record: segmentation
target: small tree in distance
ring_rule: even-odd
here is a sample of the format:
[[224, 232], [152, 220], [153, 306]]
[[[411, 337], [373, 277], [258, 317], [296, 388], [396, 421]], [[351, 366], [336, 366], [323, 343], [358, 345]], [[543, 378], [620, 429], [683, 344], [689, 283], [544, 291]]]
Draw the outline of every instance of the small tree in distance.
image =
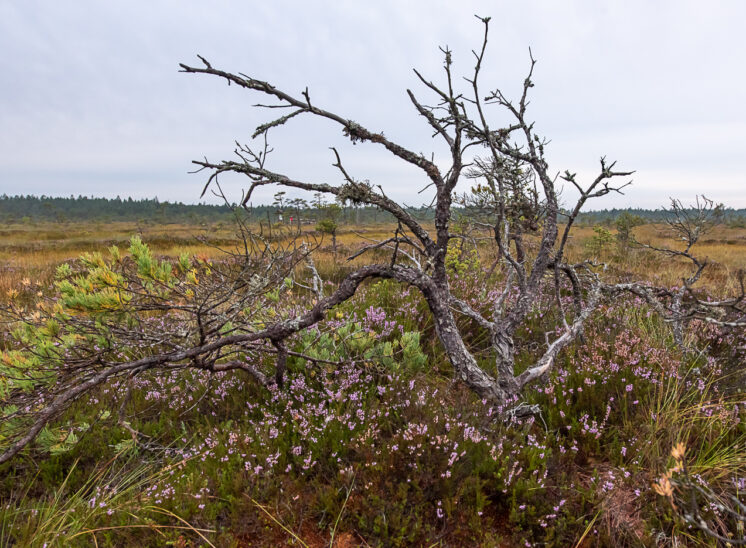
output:
[[336, 259], [337, 251], [337, 242], [336, 238], [339, 225], [339, 220], [342, 214], [342, 209], [337, 203], [327, 203], [329, 204], [324, 204], [320, 207], [321, 217], [316, 225], [316, 230], [320, 232], [331, 236], [333, 253]]
[[622, 246], [627, 246], [632, 238], [632, 230], [636, 227], [641, 225], [645, 222], [643, 218], [637, 215], [624, 211], [618, 215], [614, 222], [617, 232], [617, 238]]
[[[714, 302], [699, 300], [692, 288], [704, 267], [691, 253], [694, 237], [684, 251], [668, 250], [668, 254], [690, 258], [697, 271], [678, 293], [636, 282], [616, 284], [603, 279], [601, 266], [591, 261], [571, 262], [564, 253], [577, 215], [589, 200], [622, 190], [631, 174], [602, 157], [597, 177], [584, 183], [568, 170], [560, 177], [577, 189], [580, 198], [564, 217], [561, 213], [555, 175], [545, 157], [546, 140], [537, 134], [527, 114], [535, 61], [533, 57], [519, 97], [512, 101], [499, 90], [484, 91], [479, 82], [488, 41], [489, 18], [480, 18], [485, 33], [463, 90], [453, 74], [451, 51], [443, 48], [444, 74], [440, 84], [414, 72], [435, 103], [421, 101], [412, 91], [406, 90], [415, 111], [448, 149], [449, 168], [443, 171], [433, 160], [312, 101], [307, 89], [297, 97], [257, 78], [216, 69], [203, 57], [201, 66], [180, 65], [184, 73], [211, 75], [275, 101], [285, 114], [257, 127], [254, 136], [264, 138], [261, 146], [238, 145], [235, 160], [193, 162], [210, 174], [204, 190], [216, 185], [221, 173], [243, 173], [249, 182], [241, 203], [247, 205], [255, 189], [269, 184], [311, 192], [334, 197], [339, 202], [376, 207], [391, 214], [397, 222], [389, 238], [362, 247], [350, 259], [384, 248], [392, 251], [386, 261], [367, 263], [349, 272], [332, 293], [290, 317], [273, 318], [267, 314], [299, 264], [310, 258], [307, 246], [268, 244], [240, 223], [245, 245], [230, 264], [219, 266], [182, 257], [175, 266], [155, 258], [135, 239], [131, 247], [132, 259], [120, 257], [115, 249], [110, 262], [97, 255], [86, 257], [82, 275], [63, 268], [59, 273], [60, 299], [33, 312], [12, 306], [4, 312], [20, 324], [17, 347], [0, 360], [11, 385], [3, 389], [3, 421], [9, 426], [2, 433], [0, 463], [14, 457], [72, 402], [87, 392], [115, 378], [133, 379], [145, 371], [195, 368], [210, 371], [240, 370], [258, 384], [281, 387], [289, 350], [288, 339], [325, 319], [328, 311], [353, 297], [359, 286], [369, 280], [388, 279], [419, 290], [430, 311], [436, 333], [457, 378], [492, 406], [506, 413], [518, 400], [523, 389], [550, 372], [560, 352], [579, 337], [587, 321], [603, 302], [627, 293], [643, 298], [677, 326], [696, 317], [723, 325], [746, 326], [743, 296]], [[338, 185], [289, 177], [267, 168], [267, 133], [299, 116], [313, 116], [337, 126], [354, 143], [383, 147], [394, 159], [418, 168], [424, 185], [434, 188], [434, 231], [429, 231], [410, 211], [364, 179], [349, 174], [335, 148], [332, 161], [344, 182]], [[456, 186], [464, 177], [476, 180], [475, 192], [465, 201], [482, 212], [473, 224], [491, 240], [499, 261], [483, 275], [482, 293], [471, 304], [453, 293], [447, 260], [450, 241], [468, 236], [451, 228]], [[529, 365], [516, 368], [517, 333], [539, 307], [552, 307], [559, 326], [545, 334], [545, 346], [532, 350]], [[474, 329], [487, 334], [493, 366], [480, 365], [467, 341]], [[327, 206], [318, 230], [331, 234], [336, 249], [336, 207]], [[274, 354], [274, 371], [262, 370], [246, 356]], [[167, 334], [152, 318], [159, 313], [179, 319]], [[511, 116], [508, 125], [492, 126], [489, 110], [496, 109]], [[686, 228], [698, 236], [700, 232], [687, 223]]]

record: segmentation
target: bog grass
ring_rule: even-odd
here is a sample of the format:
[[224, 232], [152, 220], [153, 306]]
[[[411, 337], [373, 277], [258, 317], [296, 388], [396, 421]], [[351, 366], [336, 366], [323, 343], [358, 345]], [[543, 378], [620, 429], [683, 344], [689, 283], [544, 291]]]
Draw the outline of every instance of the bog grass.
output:
[[[3, 275], [0, 279], [0, 292], [15, 287], [25, 276], [46, 280], [59, 262], [76, 259], [81, 253], [100, 250], [114, 244], [124, 248], [133, 234], [139, 234], [157, 254], [174, 257], [184, 252], [214, 258], [224, 255], [218, 248], [234, 249], [241, 244], [232, 225], [221, 223], [207, 226], [171, 224], [165, 225], [134, 223], [68, 223], [11, 224], [0, 228], [0, 265]], [[697, 255], [711, 263], [700, 282], [703, 287], [731, 293], [737, 290], [737, 271], [746, 267], [746, 229], [718, 225], [705, 235], [695, 249]], [[615, 243], [605, 247], [597, 258], [609, 263], [614, 273], [669, 286], [677, 285], [692, 269], [686, 260], [670, 259], [644, 249], [622, 247]], [[341, 226], [337, 239], [339, 248], [336, 258], [332, 252], [330, 239], [316, 232], [312, 226], [303, 225], [298, 239], [320, 244], [315, 256], [320, 267], [332, 276], [341, 268], [364, 263], [368, 259], [364, 256], [351, 262], [345, 260], [347, 254], [365, 244], [390, 237], [396, 227], [378, 224], [365, 226]], [[587, 245], [594, 237], [593, 227], [580, 226], [573, 229], [567, 252], [568, 259], [579, 260], [592, 257]], [[647, 224], [633, 229], [634, 236], [641, 242], [660, 247], [676, 247], [664, 225]], [[297, 227], [275, 227], [275, 241], [282, 243], [297, 237]], [[492, 259], [491, 250], [486, 247], [479, 252], [484, 256], [483, 263]]]

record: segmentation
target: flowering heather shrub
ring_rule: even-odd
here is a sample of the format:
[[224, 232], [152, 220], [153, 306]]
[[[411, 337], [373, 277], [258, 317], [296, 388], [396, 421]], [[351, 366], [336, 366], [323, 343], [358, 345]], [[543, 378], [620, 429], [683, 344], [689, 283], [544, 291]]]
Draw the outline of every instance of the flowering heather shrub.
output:
[[308, 502], [322, 530], [330, 527], [341, 502], [336, 492], [355, 483], [343, 523], [358, 530], [364, 538], [395, 544], [421, 541], [453, 519], [480, 522], [484, 516], [505, 516], [512, 499], [530, 501], [525, 495], [542, 487], [546, 479], [545, 463], [548, 456], [544, 431], [534, 431], [533, 422], [495, 427], [491, 418], [497, 411], [471, 403], [472, 394], [419, 377], [411, 379], [349, 364], [338, 370], [304, 372], [301, 368], [289, 372], [287, 391], [274, 390], [259, 402], [244, 402], [243, 411], [239, 410], [240, 387], [233, 385], [227, 395], [211, 393], [198, 404], [201, 411], [229, 405], [232, 411], [229, 421], [208, 421], [198, 438], [181, 438], [179, 456], [188, 460], [165, 480], [149, 487], [144, 496], [194, 522], [229, 515], [228, 519], [247, 520], [237, 509], [243, 507], [258, 519], [257, 513], [249, 509], [250, 498], [271, 502], [283, 492], [294, 493], [298, 514]]
[[[82, 484], [99, 463], [119, 453], [164, 471], [141, 488], [134, 503], [119, 512], [107, 507], [86, 515], [85, 527], [123, 526], [123, 530], [96, 537], [100, 546], [120, 546], [143, 515], [162, 527], [176, 524], [175, 514], [195, 528], [214, 531], [207, 536], [216, 545], [241, 545], [251, 540], [267, 546], [284, 545], [292, 532], [311, 545], [328, 543], [332, 531], [349, 533], [357, 544], [404, 546], [442, 542], [448, 545], [573, 545], [583, 536], [593, 545], [651, 545], [687, 535], [690, 544], [708, 539], [679, 520], [668, 501], [651, 488], [667, 465], [670, 447], [682, 440], [689, 449], [689, 474], [721, 497], [741, 492], [746, 476], [744, 453], [746, 406], [721, 370], [739, 336], [695, 323], [688, 339], [723, 355], [718, 361], [704, 353], [683, 356], [674, 346], [668, 328], [639, 301], [630, 300], [602, 308], [585, 331], [583, 344], [569, 347], [549, 376], [525, 393], [525, 404], [539, 404], [539, 414], [506, 420], [497, 418], [504, 409], [492, 408], [442, 372], [442, 360], [418, 294], [386, 280], [364, 286], [354, 298], [332, 312], [323, 323], [288, 340], [288, 348], [309, 358], [289, 357], [284, 389], [247, 384], [239, 372], [178, 371], [138, 376], [132, 381], [116, 380], [72, 408], [57, 425], [69, 436], [55, 439], [52, 429], [40, 441], [54, 452], [38, 462], [40, 472], [32, 496], [16, 505], [29, 511], [58, 486], [71, 468], [70, 489]], [[544, 333], [555, 328], [557, 320], [537, 306], [519, 335], [524, 348], [545, 344]], [[453, 291], [476, 307], [485, 301], [479, 278], [470, 270], [453, 279]], [[7, 466], [0, 490], [3, 508], [10, 509], [10, 496], [31, 470]], [[200, 540], [195, 533], [164, 530], [137, 532], [140, 538], [178, 542], [179, 534]], [[289, 314], [302, 296], [289, 293], [274, 299], [273, 315]], [[92, 487], [86, 504], [100, 504], [106, 485]], [[178, 330], [178, 318], [152, 317], [165, 330]], [[475, 326], [469, 341], [478, 349], [484, 334]], [[127, 422], [118, 425], [118, 409], [123, 409]], [[708, 519], [717, 521], [717, 509], [708, 508]], [[84, 546], [90, 537], [77, 537]]]
[[586, 343], [573, 354], [569, 354], [545, 387], [537, 390], [534, 400], [541, 405], [548, 428], [556, 433], [552, 447], [564, 470], [588, 470], [560, 484], [585, 490], [586, 501], [593, 502], [608, 530], [604, 532], [600, 526], [592, 530], [603, 544], [651, 542], [653, 530], [661, 538], [676, 532], [669, 509], [661, 508], [659, 514], [651, 486], [651, 472], [660, 468], [666, 461], [667, 450], [678, 439], [693, 440], [699, 449], [695, 464], [701, 480], [726, 487], [738, 484], [746, 474], [746, 459], [741, 448], [745, 440], [746, 400], [723, 396], [720, 387], [720, 368], [715, 360], [701, 355], [683, 361], [668, 337], [655, 339], [639, 327], [640, 316], [651, 319], [641, 302], [632, 302], [604, 308], [605, 323], [598, 322], [586, 331]]
[[[392, 280], [384, 280], [361, 287], [353, 299], [338, 308], [350, 322], [367, 321], [366, 325], [370, 327], [376, 325], [372, 320], [387, 322], [395, 322], [399, 331], [421, 332], [430, 322], [425, 304], [418, 292], [410, 287], [405, 287]], [[363, 314], [358, 313], [360, 309], [364, 310]]]
[[[252, 500], [275, 509], [275, 517], [292, 530], [316, 534], [329, 532], [341, 512], [340, 531], [354, 530], [365, 542], [398, 545], [427, 542], [446, 532], [452, 543], [489, 543], [500, 537], [513, 543], [566, 545], [576, 541], [590, 523], [589, 535], [601, 544], [649, 542], [655, 534], [672, 535], [672, 514], [650, 488], [674, 436], [685, 435], [707, 447], [710, 455], [692, 466], [704, 481], [737, 485], [744, 477], [744, 458], [728, 448], [743, 438], [744, 404], [722, 399], [707, 372], [715, 363], [697, 362], [699, 376], [680, 371], [680, 356], [666, 343], [634, 330], [643, 309], [621, 305], [603, 310], [607, 322], [587, 331], [585, 345], [567, 358], [545, 384], [528, 394], [528, 402], [541, 404], [542, 414], [509, 424], [494, 420], [497, 409], [486, 408], [473, 395], [417, 368], [389, 369], [385, 355], [348, 363], [337, 371], [330, 366], [310, 368], [301, 360], [290, 361], [286, 390], [250, 394], [236, 376], [227, 373], [152, 379], [151, 386], [144, 385], [138, 408], [151, 408], [138, 429], [171, 441], [174, 459], [185, 462], [143, 492], [145, 499], [206, 528], [222, 522], [224, 540], [242, 530], [251, 537], [266, 528], [266, 520]], [[370, 347], [355, 339], [371, 334], [362, 327], [335, 317], [328, 321], [337, 337], [323, 333], [326, 358], [342, 352], [347, 359]], [[164, 435], [181, 422], [189, 425], [180, 437]], [[659, 399], [675, 392], [682, 408]], [[711, 456], [719, 453], [731, 461], [718, 464]], [[676, 412], [677, 423], [666, 422]], [[396, 340], [396, 327], [387, 336]]]

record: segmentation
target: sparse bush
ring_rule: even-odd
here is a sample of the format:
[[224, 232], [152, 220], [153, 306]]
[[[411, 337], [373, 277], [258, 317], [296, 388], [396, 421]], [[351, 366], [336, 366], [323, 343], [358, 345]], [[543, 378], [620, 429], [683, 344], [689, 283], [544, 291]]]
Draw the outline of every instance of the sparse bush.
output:
[[337, 253], [337, 234], [339, 227], [339, 221], [342, 214], [342, 209], [337, 203], [333, 203], [329, 204], [323, 204], [320, 208], [322, 218], [316, 223], [316, 230], [324, 234], [330, 235], [332, 239], [332, 246], [335, 257]]
[[593, 228], [595, 235], [586, 243], [586, 247], [593, 256], [597, 258], [610, 248], [614, 241], [614, 237], [610, 231], [606, 228], [601, 226], [597, 226]]
[[617, 239], [624, 248], [629, 244], [633, 229], [638, 226], [645, 224], [645, 220], [641, 217], [625, 211], [618, 215], [615, 221], [615, 225], [617, 230]]

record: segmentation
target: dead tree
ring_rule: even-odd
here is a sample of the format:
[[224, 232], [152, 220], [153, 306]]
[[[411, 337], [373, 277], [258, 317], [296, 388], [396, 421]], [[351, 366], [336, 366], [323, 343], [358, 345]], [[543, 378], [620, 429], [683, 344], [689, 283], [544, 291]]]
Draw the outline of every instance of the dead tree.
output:
[[[3, 361], [16, 377], [2, 393], [3, 422], [14, 425], [4, 432], [0, 464], [13, 457], [75, 400], [112, 379], [139, 375], [147, 371], [195, 368], [210, 371], [241, 370], [260, 385], [281, 385], [288, 355], [287, 339], [325, 319], [326, 312], [352, 297], [360, 285], [371, 279], [391, 279], [418, 289], [433, 315], [436, 333], [459, 379], [491, 405], [510, 407], [525, 386], [549, 372], [561, 351], [581, 335], [585, 322], [605, 299], [628, 291], [655, 302], [671, 297], [664, 290], [640, 284], [608, 284], [601, 279], [597, 266], [589, 262], [573, 264], [566, 259], [565, 250], [574, 221], [587, 201], [623, 189], [631, 172], [615, 170], [615, 163], [601, 159], [599, 174], [585, 185], [568, 171], [561, 178], [575, 187], [581, 197], [563, 219], [555, 178], [545, 158], [546, 141], [538, 135], [527, 115], [534, 63], [533, 57], [520, 96], [513, 102], [499, 90], [482, 92], [479, 81], [487, 45], [489, 18], [483, 18], [484, 37], [464, 91], [457, 91], [450, 50], [444, 48], [444, 81], [438, 85], [415, 70], [416, 77], [436, 100], [432, 107], [407, 90], [414, 109], [448, 148], [450, 167], [443, 172], [433, 160], [347, 118], [314, 104], [307, 89], [297, 97], [261, 80], [217, 69], [201, 57], [202, 66], [180, 65], [183, 73], [211, 75], [276, 102], [266, 107], [287, 109], [286, 114], [257, 127], [254, 136], [264, 138], [259, 148], [237, 145], [236, 160], [213, 162], [206, 159], [193, 163], [210, 173], [204, 190], [218, 186], [219, 175], [231, 172], [245, 175], [250, 182], [241, 202], [246, 205], [257, 187], [274, 185], [334, 196], [338, 201], [380, 208], [398, 221], [391, 238], [365, 246], [354, 258], [384, 247], [392, 251], [388, 261], [364, 265], [348, 274], [330, 294], [323, 296], [317, 279], [316, 303], [294, 317], [252, 322], [251, 314], [268, 309], [266, 299], [298, 265], [305, 263], [311, 250], [302, 246], [282, 253], [244, 233], [244, 241], [253, 240], [227, 269], [214, 278], [217, 267], [184, 265], [181, 273], [173, 274], [168, 266], [148, 259], [110, 264], [91, 258], [86, 279], [75, 281], [86, 294], [79, 297], [71, 287], [66, 307], [84, 306], [91, 317], [42, 307], [41, 318], [11, 305], [4, 313], [31, 331]], [[434, 187], [434, 233], [429, 232], [411, 212], [365, 180], [356, 179], [345, 169], [340, 154], [333, 149], [333, 162], [344, 182], [340, 184], [295, 179], [267, 168], [267, 133], [299, 116], [315, 116], [339, 127], [352, 142], [382, 147], [396, 159], [420, 169], [424, 184]], [[451, 292], [446, 258], [450, 241], [460, 236], [451, 226], [456, 186], [465, 177], [480, 181], [482, 199], [493, 211], [488, 227], [499, 257], [502, 287], [496, 299], [478, 311]], [[558, 310], [562, 329], [547, 335], [547, 345], [528, 368], [518, 373], [515, 368], [516, 334], [545, 293], [548, 283]], [[680, 307], [665, 308], [676, 316], [699, 314], [725, 324], [743, 325], [743, 296], [717, 303], [682, 297]], [[468, 346], [458, 321], [463, 315], [488, 332], [496, 366], [488, 370], [480, 367]], [[47, 336], [43, 322], [50, 317], [63, 324], [55, 329], [65, 348], [39, 346], [38, 337]], [[277, 356], [274, 374], [261, 371], [241, 356], [266, 353]], [[178, 320], [171, 332], [158, 332], [145, 319], [157, 311]], [[492, 127], [487, 112], [497, 107], [513, 118], [508, 126]], [[95, 342], [106, 335], [120, 348], [102, 348]], [[565, 311], [562, 294], [570, 294], [574, 306]], [[207, 285], [191, 283], [200, 275], [213, 280]], [[29, 369], [31, 363], [44, 364], [44, 374]], [[527, 243], [529, 233], [538, 243], [530, 250]], [[256, 259], [257, 248], [265, 255]]]
[[673, 247], [660, 247], [631, 238], [631, 245], [638, 248], [650, 250], [669, 258], [682, 260], [690, 264], [690, 273], [681, 280], [681, 285], [673, 288], [654, 288], [640, 284], [619, 284], [618, 287], [645, 299], [671, 326], [673, 337], [676, 344], [682, 351], [689, 352], [684, 337], [687, 325], [694, 318], [726, 328], [746, 329], [746, 290], [743, 269], [737, 273], [739, 293], [731, 298], [714, 301], [705, 297], [695, 287], [710, 262], [696, 255], [693, 248], [714, 225], [715, 220], [721, 213], [722, 207], [703, 195], [697, 197], [692, 207], [685, 207], [680, 200], [672, 198], [665, 222], [668, 235], [674, 243], [680, 243], [680, 249]]
[[[435, 329], [458, 377], [482, 397], [494, 402], [506, 402], [514, 398], [523, 387], [550, 369], [558, 353], [578, 336], [591, 313], [612, 289], [604, 284], [587, 264], [571, 265], [564, 260], [564, 250], [573, 221], [587, 200], [620, 190], [625, 184], [615, 185], [612, 180], [630, 175], [602, 159], [599, 175], [584, 188], [570, 172], [563, 177], [577, 187], [581, 197], [560, 234], [558, 197], [555, 181], [544, 155], [546, 141], [537, 135], [527, 116], [528, 99], [535, 62], [532, 57], [521, 95], [515, 103], [498, 90], [483, 93], [479, 80], [487, 44], [489, 18], [483, 18], [484, 37], [480, 50], [474, 52], [475, 66], [464, 92], [457, 91], [452, 71], [451, 51], [443, 48], [445, 81], [439, 85], [415, 71], [416, 76], [436, 100], [435, 107], [419, 100], [411, 90], [406, 90], [413, 106], [450, 151], [450, 167], [445, 173], [431, 160], [362, 125], [313, 103], [307, 90], [297, 97], [256, 78], [215, 68], [204, 58], [200, 67], [181, 64], [183, 72], [217, 76], [241, 88], [257, 92], [279, 101], [271, 106], [289, 108], [289, 113], [256, 128], [256, 137], [301, 115], [317, 116], [337, 125], [352, 142], [369, 143], [386, 148], [393, 156], [420, 169], [427, 184], [435, 188], [434, 210], [435, 234], [430, 234], [409, 212], [378, 189], [349, 175], [335, 149], [334, 162], [345, 182], [340, 185], [294, 179], [261, 166], [249, 146], [238, 147], [238, 161], [211, 162], [206, 160], [194, 162], [202, 169], [211, 170], [208, 187], [224, 172], [244, 173], [250, 180], [246, 200], [258, 186], [274, 185], [333, 195], [338, 199], [380, 208], [395, 216], [401, 228], [385, 243], [395, 247], [390, 263], [362, 267], [346, 279], [357, 284], [369, 278], [389, 278], [415, 287], [423, 294], [435, 321]], [[491, 229], [509, 282], [487, 316], [451, 294], [445, 260], [449, 242], [455, 236], [450, 228], [456, 185], [466, 176], [482, 179], [494, 198], [498, 215]], [[571, 280], [576, 307], [574, 315], [563, 315], [563, 334], [548, 342], [545, 352], [525, 372], [515, 373], [515, 334], [540, 298], [546, 274]], [[481, 368], [466, 345], [455, 315], [465, 314], [490, 333], [495, 359], [494, 373]], [[533, 256], [526, 251], [523, 240], [526, 217], [541, 223], [538, 250]], [[488, 120], [488, 109], [494, 106], [508, 111], [514, 121], [507, 127], [493, 128]], [[405, 248], [423, 259], [414, 262], [398, 251]], [[538, 190], [527, 192], [524, 179], [535, 180]], [[503, 306], [510, 295], [512, 306]], [[477, 158], [469, 155], [478, 150]]]
[[[532, 56], [520, 98], [513, 102], [499, 90], [482, 92], [479, 80], [488, 40], [489, 18], [480, 18], [485, 28], [480, 50], [474, 51], [475, 65], [465, 92], [458, 91], [452, 72], [451, 50], [444, 49], [444, 82], [438, 85], [415, 70], [416, 77], [435, 98], [436, 106], [428, 106], [407, 89], [412, 105], [450, 151], [450, 167], [445, 173], [431, 160], [343, 116], [314, 104], [307, 89], [298, 97], [258, 79], [217, 69], [200, 56], [203, 66], [180, 65], [183, 72], [216, 76], [239, 87], [262, 94], [279, 102], [270, 106], [286, 108], [291, 112], [256, 128], [256, 137], [301, 115], [316, 116], [337, 125], [353, 143], [359, 142], [382, 146], [393, 156], [420, 169], [427, 184], [434, 186], [435, 234], [430, 234], [411, 214], [372, 185], [353, 178], [344, 167], [338, 151], [334, 150], [334, 166], [338, 168], [345, 183], [339, 185], [294, 179], [259, 165], [249, 147], [240, 146], [237, 152], [240, 161], [195, 161], [200, 168], [211, 171], [208, 186], [222, 173], [235, 172], [249, 177], [248, 200], [255, 188], [269, 184], [332, 195], [341, 200], [377, 207], [395, 216], [401, 228], [385, 244], [394, 249], [390, 263], [363, 267], [347, 279], [388, 278], [419, 288], [434, 316], [436, 332], [459, 378], [482, 397], [502, 403], [512, 399], [528, 384], [550, 370], [558, 353], [580, 334], [585, 322], [605, 297], [629, 291], [657, 302], [672, 296], [667, 316], [678, 327], [681, 317], [696, 315], [691, 308], [684, 309], [683, 295], [699, 278], [704, 267], [689, 253], [699, 234], [692, 233], [683, 255], [694, 260], [698, 270], [684, 282], [684, 289], [672, 294], [637, 283], [613, 285], [602, 282], [590, 263], [571, 264], [565, 260], [565, 250], [575, 219], [588, 200], [621, 191], [630, 181], [615, 184], [617, 179], [629, 177], [633, 172], [616, 170], [615, 163], [601, 159], [599, 174], [584, 186], [573, 173], [565, 172], [560, 178], [573, 185], [581, 197], [563, 220], [561, 216], [556, 180], [545, 158], [546, 140], [538, 135], [526, 114], [535, 61]], [[478, 311], [451, 294], [445, 259], [450, 240], [457, 236], [450, 228], [455, 187], [463, 177], [479, 179], [495, 210], [494, 221], [490, 227], [508, 280], [501, 295], [492, 305], [489, 315]], [[552, 277], [563, 326], [562, 334], [550, 341], [535, 363], [519, 374], [515, 372], [515, 333], [538, 302], [547, 276]], [[495, 359], [494, 373], [481, 369], [467, 347], [456, 321], [456, 313], [465, 314], [490, 333]], [[500, 107], [512, 117], [512, 124], [493, 129], [487, 112], [490, 107]], [[571, 314], [564, 310], [560, 296], [565, 280], [570, 285], [575, 307]], [[528, 254], [523, 237], [529, 231], [539, 232], [538, 251]], [[693, 231], [707, 219], [689, 219], [685, 229]], [[738, 307], [743, 297], [717, 304]], [[709, 304], [695, 301], [700, 311]], [[411, 260], [412, 253], [423, 259]], [[405, 247], [410, 255], [398, 252]], [[511, 306], [504, 306], [510, 296]]]

